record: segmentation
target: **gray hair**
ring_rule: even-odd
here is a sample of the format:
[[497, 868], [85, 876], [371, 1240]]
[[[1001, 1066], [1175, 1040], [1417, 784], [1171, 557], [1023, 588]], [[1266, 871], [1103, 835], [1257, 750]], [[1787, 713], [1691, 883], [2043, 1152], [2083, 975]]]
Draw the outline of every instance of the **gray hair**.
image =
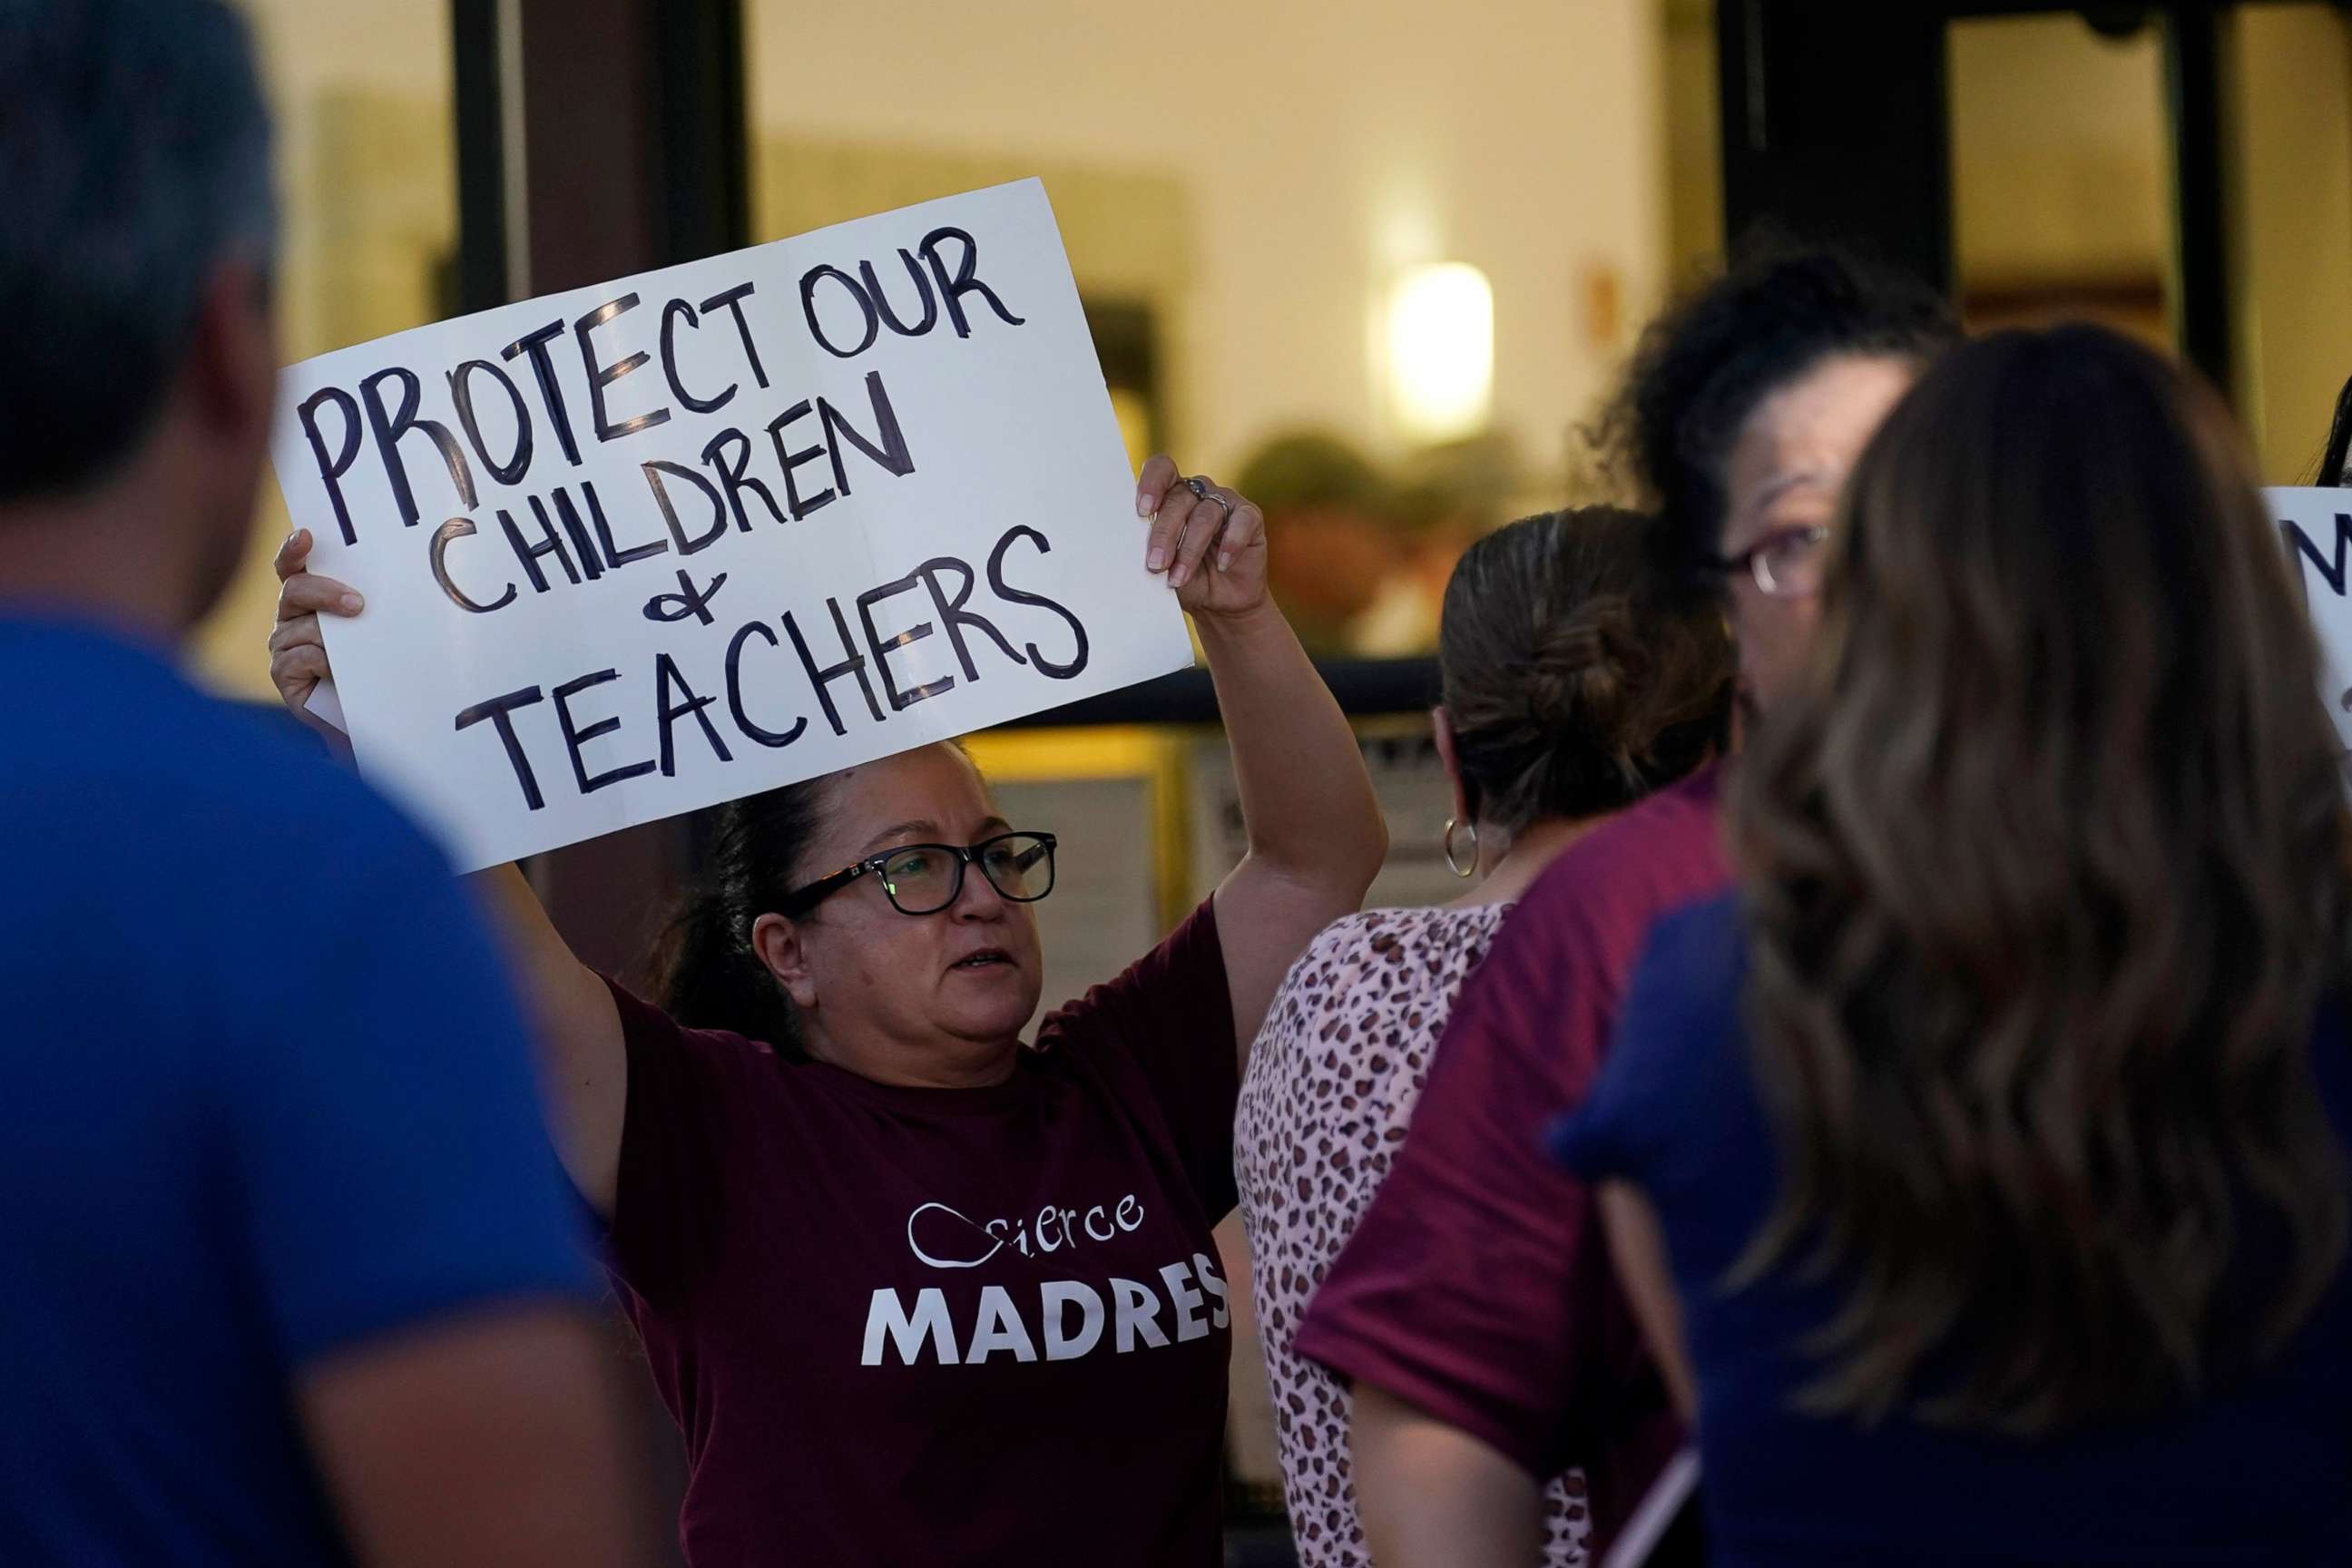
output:
[[270, 129], [245, 19], [222, 0], [0, 0], [0, 157], [10, 210], [0, 228], [0, 321], [8, 340], [8, 374], [0, 377], [0, 502], [82, 488], [131, 453], [146, 432], [184, 354], [203, 293], [222, 262], [240, 258], [266, 271], [276, 248]]

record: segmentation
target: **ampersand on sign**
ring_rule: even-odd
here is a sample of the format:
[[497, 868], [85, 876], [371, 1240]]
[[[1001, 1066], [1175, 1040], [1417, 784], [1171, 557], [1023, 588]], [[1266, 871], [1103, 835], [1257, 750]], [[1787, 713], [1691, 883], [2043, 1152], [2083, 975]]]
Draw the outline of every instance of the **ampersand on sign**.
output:
[[714, 618], [707, 605], [728, 579], [728, 573], [719, 573], [705, 589], [697, 590], [687, 569], [678, 569], [679, 593], [656, 595], [644, 605], [643, 614], [648, 620], [663, 623], [677, 622], [692, 614], [703, 626], [712, 625]]

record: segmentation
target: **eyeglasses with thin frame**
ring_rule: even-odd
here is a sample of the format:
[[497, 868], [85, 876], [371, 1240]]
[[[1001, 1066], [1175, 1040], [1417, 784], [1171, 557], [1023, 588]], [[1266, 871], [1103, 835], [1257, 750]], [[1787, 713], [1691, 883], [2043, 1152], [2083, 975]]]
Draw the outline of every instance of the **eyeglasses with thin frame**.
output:
[[1714, 562], [1716, 568], [1728, 575], [1746, 573], [1764, 595], [1783, 599], [1808, 597], [1821, 591], [1824, 562], [1822, 547], [1829, 536], [1829, 529], [1822, 524], [1783, 527], [1769, 532], [1746, 549]]
[[788, 894], [777, 912], [797, 920], [835, 892], [866, 876], [876, 877], [893, 908], [906, 916], [925, 916], [950, 908], [961, 895], [967, 866], [976, 864], [1000, 896], [1012, 902], [1031, 904], [1053, 891], [1057, 838], [1053, 834], [1018, 831], [1001, 834], [965, 847], [939, 844], [908, 844], [860, 860]]

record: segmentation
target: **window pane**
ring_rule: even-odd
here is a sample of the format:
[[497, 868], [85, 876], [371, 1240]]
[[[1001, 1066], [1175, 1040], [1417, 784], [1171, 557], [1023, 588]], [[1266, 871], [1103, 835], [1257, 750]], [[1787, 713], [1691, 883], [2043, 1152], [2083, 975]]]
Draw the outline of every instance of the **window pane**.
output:
[[2152, 24], [2118, 38], [2096, 32], [2076, 15], [2053, 16], [1969, 21], [1950, 27], [1948, 57], [1957, 280], [1965, 317], [1977, 331], [2086, 316], [2169, 346], [2168, 300], [2171, 229], [2168, 207], [2168, 158], [2161, 37]]
[[2265, 479], [2276, 484], [2305, 480], [2316, 468], [2336, 394], [2352, 370], [2352, 22], [2328, 4], [2243, 6], [2232, 21], [2235, 218], [2231, 251], [2238, 292], [2238, 406], [2255, 439]]

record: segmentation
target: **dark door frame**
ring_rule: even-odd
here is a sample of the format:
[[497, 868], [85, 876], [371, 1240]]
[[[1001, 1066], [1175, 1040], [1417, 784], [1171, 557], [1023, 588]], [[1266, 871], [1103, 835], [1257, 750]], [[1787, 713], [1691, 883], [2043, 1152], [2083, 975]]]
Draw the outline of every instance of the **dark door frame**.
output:
[[2224, 22], [2239, 6], [2279, 0], [2165, 0], [2084, 5], [2055, 0], [1717, 0], [1725, 232], [1734, 242], [1760, 229], [1858, 245], [1949, 291], [1954, 284], [1945, 39], [1948, 22], [1959, 19], [2073, 12], [2110, 29], [2153, 22], [2163, 29], [2175, 243], [2174, 324], [2180, 353], [2226, 395], [2233, 391], [2232, 268], [2227, 228], [2227, 156], [2232, 117]]
[[[459, 308], [469, 311], [739, 247], [750, 242], [744, 25], [741, 0], [451, 0], [459, 205]], [[677, 820], [641, 826], [535, 858], [530, 874], [554, 921], [587, 963], [628, 975], [639, 970], [656, 919], [673, 900], [685, 866], [689, 828]]]

